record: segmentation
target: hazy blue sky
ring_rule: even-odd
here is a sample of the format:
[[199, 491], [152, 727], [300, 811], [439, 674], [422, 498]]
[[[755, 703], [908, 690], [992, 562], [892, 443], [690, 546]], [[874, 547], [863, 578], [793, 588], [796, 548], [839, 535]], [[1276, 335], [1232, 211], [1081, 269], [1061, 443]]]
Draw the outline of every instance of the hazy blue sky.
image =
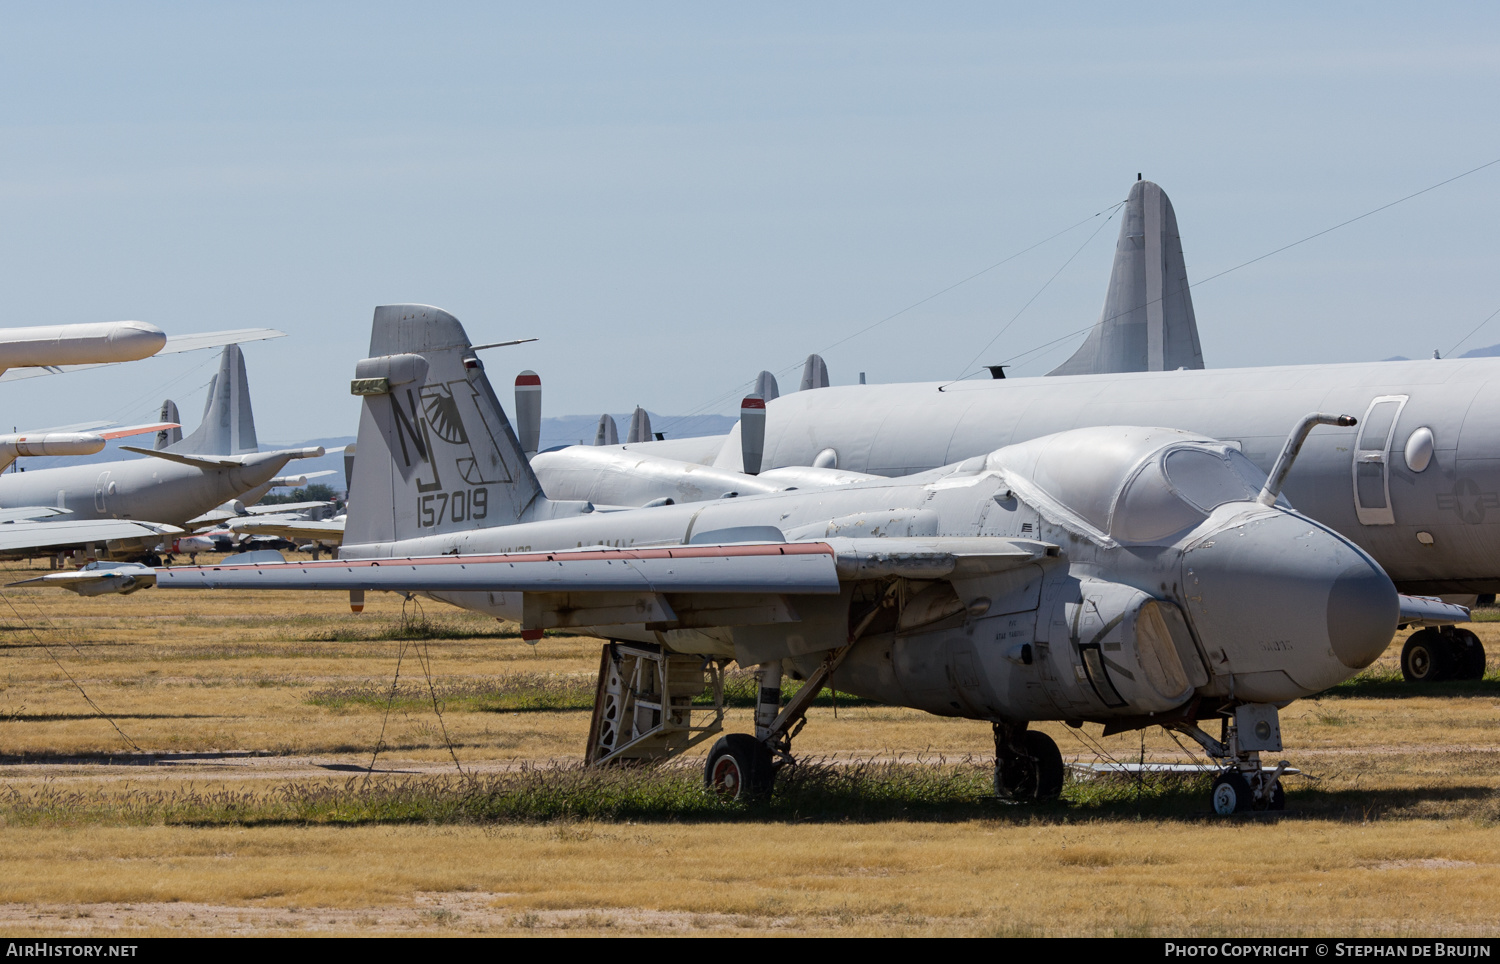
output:
[[[488, 352], [489, 371], [505, 399], [513, 372], [528, 366], [543, 374], [546, 412], [729, 410], [759, 368], [781, 369], [1123, 199], [1138, 171], [1161, 184], [1176, 204], [1191, 279], [1198, 280], [1500, 156], [1500, 11], [1488, 5], [1173, 5], [819, 4], [299, 4], [0, 4], [0, 259], [9, 325], [141, 318], [174, 333], [267, 324], [291, 337], [245, 348], [262, 439], [352, 434], [359, 408], [346, 389], [376, 303], [423, 301], [455, 312], [477, 342], [539, 335], [539, 344]], [[1446, 351], [1500, 305], [1500, 164], [1193, 291], [1209, 366], [1360, 360]], [[1118, 222], [1098, 218], [825, 354], [835, 382], [954, 378], [975, 357], [1037, 375], [1064, 359], [1082, 334], [1045, 353], [1024, 353], [1097, 320]], [[98, 417], [147, 419], [169, 393], [194, 426], [214, 359], [206, 353], [0, 386], [11, 424], [36, 427]], [[1077, 251], [1076, 257], [988, 350], [983, 348]], [[1500, 342], [1499, 318], [1462, 347]]]

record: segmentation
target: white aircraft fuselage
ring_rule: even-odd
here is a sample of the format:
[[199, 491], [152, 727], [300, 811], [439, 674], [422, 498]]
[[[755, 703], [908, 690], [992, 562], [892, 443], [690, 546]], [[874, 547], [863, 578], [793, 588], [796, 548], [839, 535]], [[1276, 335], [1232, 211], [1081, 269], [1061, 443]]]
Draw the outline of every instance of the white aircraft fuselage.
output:
[[237, 463], [215, 467], [182, 464], [158, 458], [145, 458], [5, 474], [0, 477], [0, 507], [52, 506], [69, 510], [69, 519], [128, 519], [180, 525], [274, 478], [291, 459], [300, 456], [298, 451], [280, 451], [237, 457]]
[[[1229, 442], [1268, 472], [1284, 443], [1286, 428], [1309, 410], [1353, 414], [1360, 422], [1353, 428], [1321, 428], [1308, 439], [1286, 483], [1284, 494], [1298, 510], [1343, 534], [1374, 556], [1405, 592], [1489, 593], [1500, 591], [1500, 359], [1461, 359], [1025, 378], [978, 381], [845, 386], [784, 395], [767, 405], [763, 468], [811, 465], [820, 454], [832, 449], [838, 469], [896, 477], [950, 464], [1013, 443], [1072, 428], [1106, 424], [1168, 425]], [[711, 441], [714, 468], [741, 469], [738, 428], [725, 439]], [[653, 442], [621, 454], [651, 454]], [[548, 488], [549, 496], [567, 498], [569, 493]], [[685, 457], [680, 440], [673, 456]]]

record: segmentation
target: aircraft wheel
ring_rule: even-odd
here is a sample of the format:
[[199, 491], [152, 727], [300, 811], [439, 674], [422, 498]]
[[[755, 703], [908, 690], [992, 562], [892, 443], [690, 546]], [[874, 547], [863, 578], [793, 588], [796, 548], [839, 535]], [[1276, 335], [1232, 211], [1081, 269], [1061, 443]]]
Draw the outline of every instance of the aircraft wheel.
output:
[[1454, 678], [1465, 680], [1480, 680], [1484, 677], [1486, 666], [1486, 655], [1482, 642], [1471, 630], [1455, 628], [1453, 635], [1458, 647], [1457, 670]]
[[1215, 779], [1211, 797], [1214, 811], [1220, 816], [1249, 811], [1252, 807], [1253, 793], [1246, 778], [1237, 770], [1227, 768]]
[[1024, 754], [1007, 754], [997, 759], [995, 777], [997, 795], [1019, 800], [1046, 802], [1056, 799], [1062, 791], [1064, 769], [1061, 754], [1055, 742], [1044, 733], [1028, 730], [1021, 735]]
[[1272, 786], [1269, 800], [1257, 800], [1253, 809], [1272, 811], [1285, 811], [1286, 803], [1285, 792], [1280, 780], [1276, 780]]
[[154, 553], [149, 553], [142, 560], [143, 564], [152, 568], [160, 568], [163, 564], [161, 557]]
[[705, 766], [705, 785], [712, 791], [723, 797], [734, 800], [762, 799], [770, 795], [775, 778], [770, 749], [748, 734], [729, 734], [718, 740], [710, 751]]
[[1435, 629], [1423, 628], [1409, 637], [1403, 647], [1401, 658], [1401, 668], [1404, 679], [1411, 683], [1431, 683], [1453, 678], [1457, 660], [1451, 640]]

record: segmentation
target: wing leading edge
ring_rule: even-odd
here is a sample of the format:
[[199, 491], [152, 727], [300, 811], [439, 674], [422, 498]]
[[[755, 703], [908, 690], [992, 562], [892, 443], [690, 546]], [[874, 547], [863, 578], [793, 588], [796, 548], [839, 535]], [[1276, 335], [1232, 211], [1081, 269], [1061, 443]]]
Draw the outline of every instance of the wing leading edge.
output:
[[1044, 543], [997, 539], [938, 539], [836, 539], [803, 543], [750, 543], [629, 549], [602, 547], [506, 554], [293, 562], [257, 562], [250, 564], [152, 569], [141, 565], [53, 574], [28, 581], [81, 591], [87, 586], [101, 592], [128, 575], [135, 587], [152, 584], [179, 589], [336, 590], [427, 592], [615, 593], [620, 592], [693, 593], [758, 593], [828, 595], [840, 592], [840, 582], [899, 577], [927, 579], [992, 572], [1022, 566], [1056, 554], [1058, 548]]

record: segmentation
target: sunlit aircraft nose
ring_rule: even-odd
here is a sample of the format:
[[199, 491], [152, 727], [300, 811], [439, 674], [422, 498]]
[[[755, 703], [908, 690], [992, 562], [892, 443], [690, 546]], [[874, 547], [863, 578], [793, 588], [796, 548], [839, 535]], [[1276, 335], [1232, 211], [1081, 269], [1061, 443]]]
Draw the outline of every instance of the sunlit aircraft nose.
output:
[[1399, 599], [1391, 580], [1371, 559], [1351, 543], [1304, 518], [1285, 512], [1249, 511], [1191, 546], [1183, 557], [1183, 584], [1189, 612], [1217, 676], [1231, 675], [1235, 697], [1257, 702], [1275, 702], [1303, 697], [1335, 685], [1378, 658], [1392, 638], [1399, 615]]

